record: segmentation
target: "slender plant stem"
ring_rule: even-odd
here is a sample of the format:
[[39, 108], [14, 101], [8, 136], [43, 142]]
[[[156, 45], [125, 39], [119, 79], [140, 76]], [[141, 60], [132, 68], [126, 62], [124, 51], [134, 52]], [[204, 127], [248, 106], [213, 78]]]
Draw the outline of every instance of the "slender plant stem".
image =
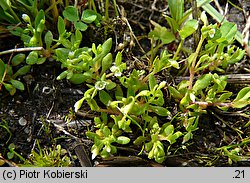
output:
[[144, 136], [144, 131], [141, 126], [138, 122], [128, 115], [125, 116], [130, 119], [132, 123], [133, 122], [136, 126], [137, 125], [141, 131], [143, 136]]
[[105, 20], [107, 21], [109, 18], [109, 11], [108, 13], [109, 7], [109, 0], [106, 0], [105, 3]]
[[174, 55], [173, 60], [177, 60], [178, 55], [180, 51], [183, 46], [184, 41], [185, 40], [181, 39], [181, 42], [180, 42], [176, 51]]
[[[195, 52], [194, 55], [190, 55], [193, 57], [189, 59], [193, 59], [191, 61], [191, 65], [189, 69], [190, 76], [190, 80], [189, 80], [190, 82], [189, 89], [192, 89], [193, 82], [195, 73], [195, 67], [197, 58], [200, 51], [203, 43], [205, 39], [205, 37], [201, 35], [201, 37]], [[190, 62], [189, 60], [188, 62]]]
[[231, 145], [225, 146], [218, 148], [217, 149], [217, 150], [226, 149], [232, 148], [240, 146], [246, 145], [250, 143], [250, 140], [248, 136], [247, 140], [242, 140], [242, 142], [237, 144], [233, 144]]
[[65, 7], [69, 6], [69, 0], [65, 0]]
[[150, 52], [151, 56], [149, 60], [148, 65], [150, 69], [151, 70], [154, 57], [155, 57], [153, 43], [154, 45], [154, 40], [152, 37], [151, 44], [151, 49], [150, 50], [151, 54]]
[[150, 54], [149, 64], [148, 62], [150, 70], [152, 69], [153, 60], [155, 59], [155, 56], [159, 48], [163, 46], [164, 44], [163, 43], [157, 44], [155, 48], [154, 48], [153, 44], [154, 46], [153, 42], [154, 44], [154, 40], [152, 39], [150, 52], [151, 56]]
[[203, 101], [196, 101], [191, 103], [196, 104], [200, 106], [206, 106], [206, 107], [210, 106], [214, 106], [227, 107], [229, 108], [232, 107], [232, 103], [228, 103], [218, 102], [211, 103]]
[[90, 4], [92, 5], [93, 9], [95, 12], [96, 14], [97, 12], [94, 0], [91, 0], [91, 3]]
[[13, 153], [21, 160], [24, 162], [25, 162], [25, 158], [23, 157], [19, 154], [13, 150], [14, 151], [10, 151]]
[[47, 12], [51, 10], [52, 10], [53, 18], [55, 22], [57, 22], [59, 14], [58, 11], [57, 4], [61, 3], [61, 0], [56, 1], [54, 0], [50, 0], [51, 4], [50, 7], [45, 10], [45, 14], [49, 13]]
[[[192, 12], [193, 18], [197, 20], [199, 19], [199, 15], [197, 14], [199, 14], [198, 10], [199, 12], [197, 4], [197, 0], [192, 0], [192, 10], [193, 10]], [[199, 25], [198, 23], [198, 27], [196, 32], [194, 33], [193, 34], [194, 42], [194, 46], [195, 48], [198, 44], [200, 35], [201, 35], [201, 31], [200, 30]]]
[[9, 10], [14, 17], [17, 22], [21, 22], [21, 21], [17, 15], [11, 7], [10, 6]]
[[10, 63], [13, 57], [14, 53], [15, 52], [11, 52], [11, 55], [10, 56], [7, 64], [5, 70], [3, 74], [2, 79], [0, 83], [0, 92], [2, 88], [2, 86], [4, 83], [5, 78], [7, 74], [8, 70], [10, 66]]
[[0, 55], [8, 54], [11, 53], [20, 52], [35, 51], [39, 51], [43, 50], [43, 47], [30, 47], [26, 48], [17, 48], [4, 51], [0, 52]]
[[113, 0], [114, 8], [116, 17], [117, 16], [118, 17], [119, 16], [117, 8], [116, 0]]

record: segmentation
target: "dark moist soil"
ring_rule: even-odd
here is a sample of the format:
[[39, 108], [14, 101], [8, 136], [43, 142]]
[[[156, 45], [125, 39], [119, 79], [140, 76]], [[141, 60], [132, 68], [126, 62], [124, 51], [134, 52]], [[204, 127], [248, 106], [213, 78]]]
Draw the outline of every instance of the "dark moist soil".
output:
[[[93, 143], [85, 137], [85, 132], [89, 129], [94, 128], [92, 122], [94, 116], [98, 116], [98, 114], [90, 111], [87, 105], [83, 105], [82, 113], [72, 114], [72, 109], [76, 101], [82, 98], [84, 91], [88, 88], [84, 85], [74, 85], [65, 80], [57, 81], [56, 78], [62, 71], [58, 62], [52, 61], [47, 61], [42, 65], [35, 65], [26, 77], [20, 78], [26, 87], [24, 92], [18, 91], [14, 96], [10, 96], [6, 90], [1, 91], [0, 96], [0, 119], [2, 124], [6, 121], [12, 134], [9, 141], [9, 134], [4, 128], [0, 128], [0, 155], [7, 160], [8, 147], [12, 142], [15, 146], [15, 151], [25, 158], [28, 158], [32, 149], [37, 150], [36, 139], [42, 148], [49, 148], [56, 144], [60, 144], [63, 148], [67, 150], [67, 155], [72, 158], [72, 162], [72, 166], [90, 166], [87, 161], [80, 160], [81, 155], [91, 157], [90, 149]], [[137, 156], [141, 149], [131, 144], [125, 147], [118, 147], [118, 155], [105, 160], [98, 158], [94, 161], [91, 161], [91, 166], [188, 166], [192, 167], [205, 166], [229, 166], [227, 156], [219, 156], [219, 153], [214, 150], [218, 147], [225, 146], [231, 143], [240, 141], [238, 133], [230, 127], [239, 128], [250, 119], [237, 115], [233, 116], [224, 114], [217, 110], [210, 108], [208, 114], [200, 115], [199, 125], [199, 129], [195, 132], [192, 140], [184, 145], [180, 145], [181, 141], [174, 144], [171, 152], [176, 152], [167, 155], [166, 161], [160, 165], [152, 160], [148, 160], [146, 155]], [[119, 0], [117, 2], [120, 8], [123, 7], [126, 13], [126, 17], [139, 41], [145, 51], [150, 50], [150, 41], [146, 38], [148, 33], [152, 28], [149, 22], [149, 19], [167, 27], [167, 23], [161, 15], [167, 8], [166, 4], [161, 1], [151, 1], [147, 0], [127, 1]], [[146, 65], [140, 58], [143, 54], [137, 44], [131, 48], [124, 40], [124, 35], [130, 35], [128, 28], [121, 19], [117, 18], [112, 20], [112, 29], [108, 31], [110, 36], [117, 40], [117, 43], [125, 43], [126, 51], [124, 56], [131, 69], [135, 68], [139, 69], [146, 68]], [[101, 43], [107, 38], [103, 36], [103, 29], [90, 28], [85, 34], [85, 43], [91, 45], [91, 42]], [[21, 44], [19, 39], [8, 34], [0, 38], [0, 50], [5, 50], [14, 48], [16, 44]], [[230, 6], [228, 16], [230, 20], [238, 24], [240, 31], [245, 23], [243, 14], [238, 10]], [[244, 68], [250, 68], [245, 59], [237, 65], [237, 69], [231, 67], [232, 72], [244, 73]], [[18, 157], [14, 156], [10, 161], [2, 166], [14, 166], [15, 164], [22, 163]], [[249, 157], [246, 161], [239, 161], [230, 166], [250, 166]], [[228, 90], [235, 92], [239, 91], [242, 86], [228, 85]], [[249, 128], [244, 128], [242, 138], [249, 136], [250, 132]], [[2, 60], [8, 61], [9, 54], [1, 57]], [[66, 124], [66, 118], [71, 119], [72, 126]], [[174, 111], [176, 104], [172, 102], [170, 105]], [[20, 121], [26, 121], [26, 125], [21, 125]], [[159, 77], [164, 79], [165, 75], [159, 75]], [[83, 146], [75, 146], [76, 142]], [[73, 158], [75, 156], [79, 158]]]

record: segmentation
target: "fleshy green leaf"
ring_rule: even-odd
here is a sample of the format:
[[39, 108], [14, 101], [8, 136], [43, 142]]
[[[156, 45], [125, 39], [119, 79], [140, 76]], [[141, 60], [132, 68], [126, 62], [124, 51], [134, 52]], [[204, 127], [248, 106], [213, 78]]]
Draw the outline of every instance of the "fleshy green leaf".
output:
[[232, 92], [226, 92], [228, 93], [224, 93], [219, 97], [218, 101], [220, 102], [223, 102], [227, 100], [232, 94]]
[[111, 49], [112, 45], [112, 38], [107, 39], [102, 45], [102, 50], [103, 48], [102, 53], [105, 57], [106, 53], [107, 55]]
[[116, 101], [117, 100], [121, 100], [123, 96], [123, 91], [120, 85], [117, 85], [115, 92]]
[[38, 59], [36, 63], [37, 64], [42, 64], [46, 61], [46, 57], [41, 57], [43, 58], [38, 58]]
[[38, 29], [36, 31], [41, 33], [42, 32], [44, 28], [45, 18], [45, 14], [43, 10], [41, 9], [36, 16], [35, 21], [35, 27]]
[[88, 131], [85, 133], [87, 137], [93, 140], [96, 138], [98, 138], [98, 135], [95, 133]]
[[151, 141], [145, 144], [145, 148], [147, 152], [151, 150], [153, 146], [153, 142]]
[[122, 64], [122, 53], [120, 52], [118, 52], [115, 59], [115, 65], [118, 66]]
[[132, 96], [128, 98], [131, 99], [131, 102], [123, 107], [121, 108], [121, 112], [125, 115], [127, 115], [129, 113], [133, 106], [135, 101], [134, 97], [133, 98]]
[[[68, 80], [72, 77], [74, 73], [73, 70], [68, 70], [68, 71], [66, 79], [68, 79]], [[77, 78], [76, 77], [76, 79], [77, 79]]]
[[78, 16], [78, 12], [76, 8], [73, 6], [67, 6], [63, 12], [63, 16], [68, 20], [72, 22], [76, 22], [79, 18]]
[[82, 32], [81, 34], [80, 30], [77, 29], [75, 32], [75, 38], [76, 40], [74, 42], [74, 46], [75, 48], [79, 48], [80, 45], [82, 40]]
[[13, 75], [13, 78], [16, 78], [17, 76], [24, 75], [30, 71], [31, 65], [26, 65], [22, 67]]
[[30, 65], [36, 64], [36, 63], [38, 60], [38, 53], [35, 51], [31, 51], [33, 52], [30, 52], [26, 59], [26, 63]]
[[8, 152], [7, 155], [8, 159], [12, 159], [14, 156], [15, 155], [14, 152]]
[[237, 25], [234, 23], [230, 22], [226, 22], [222, 24], [220, 28], [222, 36], [222, 37], [226, 38], [226, 39], [229, 43], [233, 40], [235, 35], [236, 35], [237, 31]]
[[179, 131], [173, 134], [168, 136], [167, 139], [170, 144], [171, 144], [175, 143], [178, 138], [183, 135], [183, 134]]
[[191, 140], [193, 136], [192, 132], [189, 132], [185, 134], [183, 138], [182, 144], [183, 144], [190, 140], [190, 138]]
[[86, 31], [88, 27], [89, 26], [82, 22], [75, 22], [75, 28], [82, 31]]
[[194, 116], [192, 117], [191, 117], [187, 119], [187, 123], [183, 125], [186, 129], [188, 131], [192, 131], [193, 130], [192, 127], [193, 124], [197, 118], [198, 117]]
[[12, 66], [16, 66], [23, 62], [25, 58], [25, 54], [21, 53], [20, 53], [16, 55], [15, 55], [11, 61]]
[[10, 95], [12, 95], [13, 96], [16, 92], [16, 88], [12, 86], [12, 85], [7, 83], [3, 83], [3, 84], [7, 91], [9, 91]]
[[187, 86], [188, 88], [190, 84], [190, 81], [188, 80], [183, 80], [178, 84], [177, 89], [180, 93], [181, 93], [185, 94], [187, 90]]
[[112, 80], [107, 80], [105, 88], [106, 90], [110, 90], [114, 89], [117, 85], [116, 83], [111, 81]]
[[113, 58], [112, 60], [112, 55], [113, 54], [109, 53], [102, 59], [102, 67], [101, 76], [105, 71], [106, 73], [107, 68], [108, 70], [112, 64]]
[[69, 54], [70, 50], [65, 48], [57, 48], [55, 51], [57, 59], [58, 60], [62, 62], [66, 62], [67, 59]]
[[143, 96], [149, 96], [151, 92], [148, 90], [142, 90], [141, 92], [136, 95], [136, 98]]
[[14, 88], [15, 87], [16, 89], [23, 90], [24, 90], [24, 86], [23, 83], [17, 80], [15, 80], [11, 79], [10, 82]]
[[164, 130], [165, 135], [168, 136], [173, 134], [174, 132], [174, 126], [172, 125], [168, 125]]
[[45, 35], [44, 39], [46, 46], [47, 49], [49, 49], [52, 43], [53, 39], [53, 35], [51, 31], [48, 31]]
[[173, 87], [172, 86], [168, 86], [168, 89], [170, 93], [170, 95], [176, 99], [182, 99], [183, 97], [183, 95], [177, 90]]
[[117, 143], [121, 144], [125, 145], [123, 144], [128, 144], [130, 141], [131, 140], [127, 137], [123, 136], [119, 136], [116, 141]]
[[3, 10], [5, 11], [9, 9], [10, 9], [11, 4], [9, 3], [11, 2], [7, 1], [3, 0], [5, 1], [1, 1], [0, 5]]
[[140, 136], [138, 137], [137, 137], [135, 141], [133, 143], [138, 146], [142, 144], [144, 141], [145, 143], [146, 137]]
[[76, 112], [81, 108], [82, 104], [85, 99], [84, 96], [83, 98], [77, 101], [74, 105], [74, 111]]
[[111, 133], [110, 129], [106, 126], [105, 125], [102, 129], [102, 131], [105, 137], [109, 137], [107, 136], [111, 135]]
[[212, 79], [212, 75], [210, 74], [206, 74], [202, 76], [195, 82], [195, 83], [193, 87], [193, 91], [196, 93], [201, 90], [206, 88], [207, 87], [208, 87]]
[[191, 100], [190, 97], [190, 92], [186, 92], [184, 97], [181, 99], [180, 104], [181, 105], [185, 106], [189, 104]]
[[170, 10], [171, 17], [177, 21], [180, 21], [178, 20], [182, 19], [184, 11], [184, 0], [168, 0], [168, 3]]
[[250, 87], [246, 87], [242, 89], [241, 89], [237, 95], [235, 99], [236, 101], [239, 100], [245, 100], [249, 99], [250, 95]]
[[187, 21], [179, 32], [180, 36], [182, 40], [186, 39], [188, 36], [192, 35], [195, 31], [196, 29], [197, 31], [198, 25], [198, 21], [194, 19], [189, 20]]
[[5, 66], [4, 62], [0, 59], [0, 79], [1, 81], [5, 71]]
[[232, 104], [234, 106], [232, 107], [238, 108], [242, 108], [250, 104], [250, 99], [249, 101], [250, 95], [250, 87], [246, 87], [242, 89], [241, 89], [237, 96], [236, 97]]
[[87, 99], [87, 102], [91, 109], [92, 110], [96, 111], [100, 108], [99, 107], [97, 103], [94, 99], [90, 98], [91, 99]]
[[232, 107], [237, 108], [242, 108], [250, 104], [250, 102], [246, 100], [240, 100], [238, 101], [233, 101], [232, 106]]
[[180, 26], [178, 24], [176, 20], [166, 15], [163, 16], [166, 18], [166, 19], [171, 28], [171, 30], [175, 33], [179, 30]]
[[207, 17], [205, 12], [204, 10], [201, 14], [200, 18], [206, 27], [208, 24], [208, 22]]
[[111, 101], [112, 100], [111, 96], [105, 91], [104, 90], [100, 90], [99, 93], [99, 97], [102, 103], [106, 105], [107, 106], [110, 100]]
[[109, 157], [110, 155], [109, 151], [108, 153], [106, 149], [106, 148], [102, 150], [100, 154], [101, 157], [104, 158], [104, 159]]
[[[100, 150], [102, 147], [101, 148], [94, 144], [91, 149], [92, 154], [92, 158], [91, 156], [92, 160], [98, 155], [99, 155]], [[103, 147], [103, 144], [102, 145]]]
[[148, 36], [150, 37], [148, 38], [153, 38], [154, 40], [158, 40], [158, 39], [162, 41], [163, 44], [168, 44], [174, 41], [175, 39], [175, 35], [174, 37], [173, 33], [169, 32], [166, 28], [167, 27], [163, 27], [155, 22], [151, 21], [151, 23], [155, 26], [154, 30], [150, 32]]
[[149, 87], [151, 92], [153, 89], [157, 84], [156, 80], [154, 76], [154, 75], [151, 74], [149, 77]]
[[82, 74], [74, 74], [70, 77], [69, 81], [73, 83], [74, 84], [80, 84], [84, 82], [85, 82], [86, 78], [86, 76]]
[[170, 116], [171, 113], [165, 108], [164, 107], [156, 106], [152, 106], [151, 104], [150, 108], [151, 110], [160, 116]]
[[96, 20], [97, 16], [95, 12], [96, 11], [90, 10], [84, 10], [82, 14], [81, 20], [86, 23], [91, 23]]
[[58, 27], [59, 36], [61, 36], [66, 32], [65, 25], [63, 18], [60, 16], [58, 18], [57, 28]]
[[68, 70], [64, 71], [55, 79], [60, 80], [61, 80], [65, 78], [66, 78], [67, 74], [68, 74]]
[[68, 39], [63, 39], [65, 38], [59, 40], [59, 42], [66, 48], [71, 49], [73, 45], [72, 44]]
[[177, 69], [179, 69], [179, 63], [175, 60], [172, 59], [168, 59], [169, 62], [171, 66]]

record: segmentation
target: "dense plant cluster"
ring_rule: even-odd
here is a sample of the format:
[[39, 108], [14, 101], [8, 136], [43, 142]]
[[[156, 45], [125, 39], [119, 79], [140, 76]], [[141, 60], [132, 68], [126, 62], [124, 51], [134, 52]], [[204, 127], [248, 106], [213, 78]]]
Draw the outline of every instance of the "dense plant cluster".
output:
[[[146, 153], [149, 159], [154, 159], [157, 163], [162, 163], [171, 149], [171, 145], [177, 143], [184, 144], [192, 139], [195, 131], [199, 129], [199, 120], [201, 115], [207, 113], [208, 107], [215, 107], [221, 110], [225, 111], [231, 108], [239, 109], [247, 106], [250, 101], [250, 87], [245, 87], [236, 95], [226, 89], [227, 77], [222, 75], [227, 67], [238, 62], [243, 58], [245, 51], [233, 44], [237, 34], [237, 28], [236, 24], [229, 22], [210, 24], [205, 11], [200, 14], [199, 20], [190, 18], [191, 10], [184, 11], [184, 1], [168, 1], [171, 15], [163, 15], [171, 28], [164, 27], [155, 22], [151, 21], [154, 28], [148, 35], [151, 45], [148, 55], [148, 70], [128, 69], [126, 60], [122, 57], [124, 51], [112, 52], [113, 41], [110, 37], [102, 44], [93, 43], [92, 47], [82, 46], [83, 32], [87, 30], [89, 25], [98, 27], [103, 26], [102, 21], [109, 21], [108, 6], [106, 4], [105, 17], [97, 12], [94, 1], [89, 1], [89, 9], [79, 12], [76, 6], [65, 5], [61, 15], [52, 17], [56, 20], [57, 32], [48, 28], [46, 21], [50, 18], [45, 15], [46, 10], [42, 10], [42, 5], [37, 5], [37, 1], [16, 1], [17, 4], [21, 4], [25, 11], [19, 10], [22, 15], [22, 19], [10, 8], [16, 4], [14, 2], [11, 7], [5, 0], [0, 2], [2, 18], [12, 23], [24, 22], [26, 27], [14, 27], [11, 32], [21, 38], [28, 54], [20, 53], [15, 54], [7, 64], [0, 58], [0, 91], [4, 87], [13, 96], [17, 90], [25, 90], [24, 84], [18, 78], [28, 73], [34, 64], [45, 64], [51, 58], [61, 63], [62, 73], [57, 76], [57, 80], [67, 79], [74, 84], [83, 84], [89, 88], [84, 93], [83, 98], [76, 102], [74, 106], [75, 113], [82, 108], [83, 103], [87, 103], [90, 110], [98, 112], [100, 116], [94, 118], [94, 128], [86, 132], [86, 136], [94, 142], [91, 150], [93, 159], [99, 154], [103, 159], [117, 153], [117, 146], [133, 143], [141, 149], [140, 154]], [[185, 73], [189, 76], [189, 80], [184, 80], [177, 84], [170, 83], [158, 79], [158, 75], [164, 70], [170, 73], [174, 70], [180, 75]], [[187, 50], [188, 58], [182, 59], [181, 54], [186, 40], [199, 31], [200, 35], [197, 47], [193, 50]], [[237, 161], [237, 154], [227, 148], [221, 148], [227, 157]], [[173, 43], [178, 43], [176, 52], [159, 49]], [[28, 163], [40, 161], [41, 156], [33, 151], [33, 159]], [[177, 105], [177, 112], [173, 113], [172, 106], [167, 105], [173, 100]], [[54, 152], [40, 151], [49, 157]], [[64, 165], [69, 166], [69, 160], [65, 157]], [[61, 147], [57, 145], [56, 152], [61, 152]], [[202, 6], [205, 2], [198, 1], [198, 6]], [[71, 23], [71, 29], [67, 28], [67, 23]], [[56, 10], [53, 3], [50, 8]], [[30, 5], [25, 7], [24, 2]]]

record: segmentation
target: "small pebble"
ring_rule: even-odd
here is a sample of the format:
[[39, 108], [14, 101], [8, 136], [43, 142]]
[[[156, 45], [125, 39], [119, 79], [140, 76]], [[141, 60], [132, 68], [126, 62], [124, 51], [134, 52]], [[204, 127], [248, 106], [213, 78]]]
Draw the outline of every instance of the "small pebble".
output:
[[28, 134], [30, 133], [30, 128], [28, 127], [27, 126], [24, 130], [25, 133]]
[[25, 118], [21, 117], [18, 121], [21, 126], [25, 126], [27, 124], [27, 120]]

